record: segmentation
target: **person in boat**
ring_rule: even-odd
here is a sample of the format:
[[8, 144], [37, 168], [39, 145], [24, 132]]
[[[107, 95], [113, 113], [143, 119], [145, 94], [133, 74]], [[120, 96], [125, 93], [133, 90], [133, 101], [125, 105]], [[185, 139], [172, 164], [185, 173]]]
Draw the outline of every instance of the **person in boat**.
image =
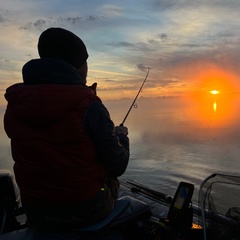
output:
[[22, 204], [25, 210], [30, 224], [40, 229], [59, 229], [74, 228], [93, 224], [101, 220], [110, 213], [117, 197], [119, 184], [117, 178], [125, 172], [129, 159], [129, 148], [128, 129], [123, 126], [115, 126], [111, 119], [108, 111], [96, 93], [96, 83], [90, 87], [86, 85], [88, 68], [87, 60], [88, 54], [85, 44], [77, 35], [65, 29], [59, 28], [49, 28], [40, 35], [38, 42], [39, 59], [32, 59], [24, 65], [22, 70], [23, 82], [12, 85], [6, 91], [5, 97], [8, 103], [4, 118], [4, 125], [6, 133], [11, 140], [11, 148], [14, 165], [15, 178], [20, 190]]

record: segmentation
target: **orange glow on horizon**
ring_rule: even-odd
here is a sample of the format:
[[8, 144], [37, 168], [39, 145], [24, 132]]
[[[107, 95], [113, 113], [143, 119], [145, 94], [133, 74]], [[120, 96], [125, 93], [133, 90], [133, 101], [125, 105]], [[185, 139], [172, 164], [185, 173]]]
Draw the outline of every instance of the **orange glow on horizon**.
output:
[[209, 70], [207, 70], [200, 74], [198, 78], [200, 83], [198, 87], [201, 89], [209, 91], [214, 95], [216, 95], [220, 93], [227, 93], [236, 92], [237, 89], [239, 89], [239, 80], [237, 75], [236, 77], [233, 73], [225, 71], [222, 69], [215, 67], [213, 67]]
[[227, 122], [235, 117], [237, 111], [236, 106], [237, 96], [239, 96], [239, 92], [240, 86], [238, 77], [233, 74], [232, 73], [216, 67], [212, 67], [211, 69], [206, 69], [200, 74], [195, 76], [196, 84], [192, 94], [189, 94], [188, 97], [189, 104], [192, 105], [192, 110], [197, 121], [199, 121], [199, 124], [203, 124], [210, 127], [217, 127], [221, 126]]
[[237, 100], [238, 101], [240, 95], [228, 94], [211, 94], [198, 94], [194, 96], [196, 97], [189, 100], [188, 98], [188, 104], [191, 108], [191, 112], [195, 122], [206, 127], [215, 128], [222, 127], [236, 117], [237, 111], [238, 113], [236, 106], [238, 106]]

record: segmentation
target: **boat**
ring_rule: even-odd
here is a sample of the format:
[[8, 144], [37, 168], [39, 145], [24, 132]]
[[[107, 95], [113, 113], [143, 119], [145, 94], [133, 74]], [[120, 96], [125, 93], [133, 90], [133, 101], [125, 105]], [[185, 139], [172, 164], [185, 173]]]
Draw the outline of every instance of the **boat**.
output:
[[[192, 201], [192, 197], [195, 186], [193, 184], [185, 182], [180, 182], [177, 188], [174, 196], [156, 190], [136, 181], [128, 179], [120, 180], [120, 186], [119, 197], [111, 214], [103, 220], [95, 225], [69, 230], [64, 230], [60, 232], [43, 232], [36, 229], [28, 224], [26, 216], [22, 208], [20, 199], [16, 193], [16, 187], [13, 177], [9, 171], [2, 170], [0, 173], [0, 223], [1, 229], [0, 236], [0, 240], [80, 240], [85, 239], [90, 240], [94, 239], [107, 240], [129, 240], [127, 239], [159, 240], [240, 240], [240, 176], [235, 176], [214, 173], [204, 180], [199, 187], [199, 200], [196, 204]], [[227, 213], [222, 214], [218, 207], [217, 199], [223, 199], [227, 199], [227, 203], [224, 203], [224, 208], [228, 209]]]

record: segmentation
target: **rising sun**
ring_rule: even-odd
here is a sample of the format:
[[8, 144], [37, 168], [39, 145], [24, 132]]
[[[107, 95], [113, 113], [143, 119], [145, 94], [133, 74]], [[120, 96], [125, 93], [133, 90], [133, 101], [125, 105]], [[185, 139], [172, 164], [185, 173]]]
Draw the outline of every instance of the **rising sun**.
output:
[[220, 93], [220, 91], [218, 90], [211, 90], [210, 92], [211, 94], [216, 95]]

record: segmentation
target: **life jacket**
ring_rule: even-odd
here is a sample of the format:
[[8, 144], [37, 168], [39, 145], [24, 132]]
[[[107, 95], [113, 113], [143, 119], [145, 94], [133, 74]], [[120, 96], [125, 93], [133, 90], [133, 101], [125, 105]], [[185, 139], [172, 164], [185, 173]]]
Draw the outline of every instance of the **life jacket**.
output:
[[75, 203], [87, 200], [95, 197], [102, 187], [106, 177], [106, 172], [97, 160], [96, 151], [94, 144], [84, 128], [84, 118], [88, 108], [94, 101], [100, 101], [92, 89], [84, 85], [56, 85], [52, 84], [30, 85], [20, 83], [11, 86], [6, 91], [5, 97], [8, 103], [4, 119], [5, 130], [8, 136], [11, 140], [12, 154], [13, 160], [15, 161], [14, 170], [16, 181], [20, 189], [22, 201], [26, 203], [31, 202], [47, 203], [51, 202], [66, 203]]

